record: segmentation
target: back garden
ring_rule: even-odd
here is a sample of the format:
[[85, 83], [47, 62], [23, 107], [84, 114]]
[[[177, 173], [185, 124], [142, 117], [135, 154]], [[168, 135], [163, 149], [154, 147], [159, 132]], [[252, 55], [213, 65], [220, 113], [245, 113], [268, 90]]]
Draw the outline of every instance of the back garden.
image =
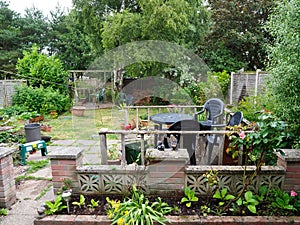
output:
[[[299, 59], [299, 1], [275, 1], [267, 21], [259, 17], [255, 20], [266, 24], [255, 31], [262, 32], [258, 39], [246, 30], [234, 30], [234, 37], [231, 41], [220, 38], [214, 49], [204, 48], [212, 36], [226, 32], [226, 36], [232, 36], [221, 23], [208, 37], [210, 20], [196, 16], [209, 14], [202, 5], [181, 1], [174, 5], [171, 1], [161, 1], [160, 10], [165, 8], [179, 10], [170, 14], [167, 23], [154, 13], [158, 6], [152, 1], [138, 1], [140, 7], [132, 6], [131, 10], [114, 14], [101, 24], [102, 33], [95, 36], [93, 43], [94, 47], [83, 52], [90, 52], [103, 49], [111, 54], [103, 65], [114, 62], [110, 69], [112, 76], [102, 79], [87, 72], [72, 75], [58, 58], [42, 54], [40, 48], [35, 44], [27, 48], [14, 65], [13, 72], [1, 70], [1, 76], [22, 79], [24, 84], [15, 87], [10, 103], [5, 95], [5, 106], [0, 111], [0, 132], [1, 154], [0, 178], [4, 186], [0, 188], [1, 215], [9, 213], [8, 209], [16, 200], [15, 189], [18, 182], [38, 179], [29, 175], [14, 177], [14, 169], [20, 166], [19, 145], [27, 142], [24, 130], [24, 125], [33, 122], [41, 125], [42, 138], [52, 138], [46, 145], [55, 147], [55, 140], [99, 140], [99, 144], [94, 146], [101, 155], [99, 163], [92, 164], [85, 160], [85, 149], [81, 146], [68, 146], [48, 152], [47, 159], [36, 162], [27, 161], [28, 171], [39, 170], [50, 164], [52, 174], [51, 183], [42, 191], [41, 196], [50, 190], [55, 194], [55, 198], [45, 202], [44, 206], [39, 208], [39, 217], [34, 221], [34, 225], [56, 224], [64, 222], [68, 224], [170, 224], [186, 224], [213, 223], [248, 224], [257, 222], [261, 224], [300, 224], [300, 160]], [[227, 124], [229, 112], [241, 111], [246, 120], [239, 124], [222, 130], [180, 130], [175, 132], [165, 129], [153, 129], [154, 124], [143, 125], [139, 120], [149, 122], [149, 116], [161, 112], [155, 108], [149, 115], [149, 109], [127, 110], [127, 106], [138, 105], [135, 100], [118, 98], [127, 87], [123, 84], [123, 74], [149, 82], [156, 77], [163, 79], [162, 83], [151, 87], [157, 95], [144, 95], [138, 100], [155, 97], [156, 101], [146, 103], [150, 105], [178, 106], [191, 104], [200, 106], [213, 97], [221, 98], [225, 102], [227, 119], [222, 125]], [[230, 163], [212, 163], [191, 165], [189, 152], [184, 148], [160, 151], [154, 137], [172, 134], [196, 136], [204, 141], [202, 147], [209, 142], [206, 136], [219, 134], [228, 142], [223, 149], [219, 143], [223, 157], [227, 157]], [[270, 75], [261, 91], [256, 86], [254, 94], [246, 91], [246, 84], [238, 104], [227, 105], [230, 76], [223, 68], [229, 65], [230, 71], [237, 71], [242, 77], [244, 69], [256, 69], [257, 65], [263, 65], [266, 59], [265, 68]], [[140, 152], [131, 163], [127, 163], [125, 145], [128, 140], [140, 142]], [[175, 43], [183, 43], [206, 60], [215, 71], [206, 71], [207, 66], [192, 60], [194, 52], [187, 57], [181, 47]], [[244, 15], [261, 14], [261, 4], [258, 11], [251, 9], [246, 13], [241, 9], [247, 9], [246, 5], [236, 7], [234, 3], [228, 1], [228, 7], [234, 7]], [[97, 81], [98, 87], [92, 90], [78, 85], [80, 81]], [[155, 47], [155, 57], [145, 62], [147, 47]], [[86, 107], [83, 116], [74, 116], [74, 107]], [[141, 21], [151, 24], [140, 30], [131, 26]], [[115, 47], [129, 47], [125, 54], [112, 51]], [[93, 15], [82, 15], [86, 25], [95, 24], [88, 19]], [[133, 32], [129, 32], [118, 22], [125, 20]], [[98, 98], [100, 89], [107, 93], [104, 99]], [[153, 26], [162, 32], [158, 36], [151, 30]], [[215, 6], [213, 14], [216, 18], [221, 12]], [[96, 66], [108, 57], [100, 57], [100, 62], [94, 57]], [[147, 92], [146, 86], [141, 86], [138, 94]], [[179, 102], [168, 101], [170, 96], [176, 96]], [[265, 44], [263, 51], [257, 47], [260, 42]], [[270, 42], [259, 41], [269, 35]], [[144, 42], [147, 38], [162, 40]], [[79, 11], [81, 16], [81, 5], [76, 0]], [[193, 25], [188, 21], [203, 21]], [[89, 1], [82, 4], [89, 9]], [[136, 59], [125, 65], [128, 59]], [[244, 39], [252, 45], [243, 44]], [[246, 49], [240, 50], [236, 43]], [[176, 86], [167, 86], [168, 81]], [[189, 100], [184, 100], [183, 95], [188, 96]], [[247, 20], [240, 24], [251, 22]]]

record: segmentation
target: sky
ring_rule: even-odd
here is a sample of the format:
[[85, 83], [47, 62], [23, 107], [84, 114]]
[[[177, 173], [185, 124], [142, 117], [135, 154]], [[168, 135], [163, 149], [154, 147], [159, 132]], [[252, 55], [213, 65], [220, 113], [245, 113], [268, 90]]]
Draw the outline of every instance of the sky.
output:
[[42, 11], [45, 16], [49, 16], [50, 15], [50, 11], [54, 11], [58, 3], [62, 8], [65, 8], [65, 11], [72, 8], [72, 0], [6, 0], [9, 5], [9, 9], [10, 9], [19, 13], [22, 15], [24, 15], [25, 11], [26, 8], [30, 8], [33, 6], [38, 9]]

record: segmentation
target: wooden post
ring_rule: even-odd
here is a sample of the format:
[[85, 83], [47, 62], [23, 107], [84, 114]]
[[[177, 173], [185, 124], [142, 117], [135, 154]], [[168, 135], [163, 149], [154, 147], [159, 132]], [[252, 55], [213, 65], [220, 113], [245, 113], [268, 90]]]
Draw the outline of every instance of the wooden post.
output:
[[125, 134], [121, 134], [121, 142], [122, 156], [121, 163], [122, 165], [126, 165], [127, 163], [126, 159], [125, 144]]
[[141, 134], [141, 165], [145, 165], [145, 158], [144, 160], [145, 152], [145, 143], [144, 134]]
[[139, 115], [138, 108], [136, 108], [136, 129], [139, 130]]
[[107, 143], [106, 134], [104, 131], [103, 133], [99, 133], [100, 139], [100, 144], [101, 160], [101, 165], [105, 165], [109, 164], [107, 162]]
[[129, 115], [129, 110], [126, 106], [124, 109], [125, 119], [124, 117], [125, 121], [124, 122], [125, 126], [127, 126], [129, 121], [128, 119]]
[[[154, 144], [156, 147], [158, 140], [158, 134], [154, 134]], [[155, 130], [158, 130], [159, 129], [159, 125], [155, 124], [154, 127]]]

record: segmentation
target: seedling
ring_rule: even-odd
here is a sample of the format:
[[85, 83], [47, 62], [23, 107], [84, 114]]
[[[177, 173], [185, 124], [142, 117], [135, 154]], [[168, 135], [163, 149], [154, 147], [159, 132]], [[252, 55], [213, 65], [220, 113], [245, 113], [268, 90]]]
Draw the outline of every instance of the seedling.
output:
[[185, 203], [187, 207], [191, 207], [192, 202], [196, 202], [198, 201], [198, 197], [195, 196], [195, 191], [191, 190], [190, 188], [186, 187], [184, 190], [185, 195], [186, 196], [181, 199], [181, 203]]
[[80, 207], [85, 205], [85, 197], [82, 195], [80, 195], [80, 199], [79, 202], [74, 201], [73, 203], [72, 201], [72, 204], [78, 206], [80, 208], [82, 208]]

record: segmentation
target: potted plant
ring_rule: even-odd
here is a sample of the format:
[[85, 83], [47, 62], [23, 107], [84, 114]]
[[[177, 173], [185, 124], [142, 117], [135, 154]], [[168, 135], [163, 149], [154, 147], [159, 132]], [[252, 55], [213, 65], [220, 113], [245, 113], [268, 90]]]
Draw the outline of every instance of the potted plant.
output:
[[74, 106], [71, 111], [72, 113], [72, 115], [79, 116], [84, 116], [84, 112], [86, 108], [82, 106]]
[[141, 127], [145, 127], [149, 126], [150, 122], [148, 119], [148, 115], [146, 114], [144, 114], [139, 117], [140, 119], [140, 123]]

